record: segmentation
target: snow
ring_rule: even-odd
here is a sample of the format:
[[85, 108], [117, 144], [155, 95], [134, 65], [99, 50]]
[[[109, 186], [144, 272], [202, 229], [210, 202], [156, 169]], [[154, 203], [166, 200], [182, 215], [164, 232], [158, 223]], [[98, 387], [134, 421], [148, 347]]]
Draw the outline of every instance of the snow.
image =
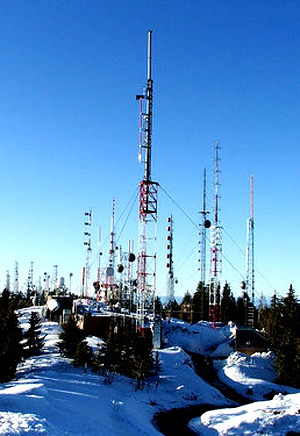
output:
[[165, 338], [164, 338], [168, 345], [179, 345], [185, 350], [189, 352], [203, 354], [201, 355], [216, 357], [227, 357], [232, 350], [230, 344], [232, 341], [235, 330], [234, 326], [227, 325], [218, 327], [213, 327], [212, 324], [205, 321], [201, 321], [195, 324], [191, 325], [185, 322], [174, 319], [172, 318], [171, 323], [166, 323], [164, 331]]
[[[196, 433], [207, 435], [285, 435], [289, 431], [300, 431], [300, 391], [276, 385], [274, 381], [276, 376], [274, 356], [270, 353], [258, 353], [250, 357], [234, 352], [230, 346], [234, 330], [233, 326], [214, 328], [203, 322], [192, 325], [173, 319], [164, 325], [164, 340], [166, 344], [163, 349], [158, 350], [161, 368], [157, 385], [154, 377], [146, 384], [143, 391], [136, 390], [135, 381], [119, 375], [115, 376], [112, 384], [108, 385], [103, 377], [83, 368], [74, 368], [69, 360], [61, 357], [56, 346], [61, 328], [57, 323], [44, 321], [42, 325], [42, 335], [45, 335], [45, 346], [40, 356], [32, 357], [19, 365], [16, 379], [0, 386], [0, 435], [84, 436], [105, 435], [146, 435], [153, 436], [161, 434], [153, 423], [153, 417], [157, 412], [204, 403], [214, 405], [217, 410], [207, 412], [191, 421], [190, 425]], [[221, 380], [255, 402], [246, 406], [236, 407], [217, 390], [196, 375], [188, 352], [197, 352], [210, 356], [224, 358], [219, 362], [218, 373]], [[21, 310], [20, 321], [23, 329], [28, 328], [28, 319], [32, 310], [40, 311], [39, 307]], [[95, 349], [102, 345], [102, 340], [94, 337], [87, 337], [88, 343]], [[265, 393], [274, 394], [273, 400], [263, 401]]]

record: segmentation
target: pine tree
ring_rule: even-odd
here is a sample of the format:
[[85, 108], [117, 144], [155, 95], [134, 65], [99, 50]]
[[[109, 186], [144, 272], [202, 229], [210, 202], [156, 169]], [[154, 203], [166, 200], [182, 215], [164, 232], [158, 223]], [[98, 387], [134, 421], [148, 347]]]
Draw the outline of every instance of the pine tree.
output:
[[108, 337], [106, 341], [103, 345], [101, 351], [98, 353], [96, 362], [100, 370], [100, 368], [105, 372], [107, 381], [110, 383], [114, 374], [120, 369], [121, 363], [121, 352], [118, 338], [116, 328], [116, 323], [112, 320], [109, 327], [109, 332]]
[[200, 320], [204, 320], [208, 321], [209, 319], [209, 311], [208, 292], [208, 288], [200, 281], [197, 286], [196, 290], [193, 296], [193, 321], [194, 323], [200, 321]]
[[79, 342], [74, 356], [73, 359], [74, 364], [76, 365], [87, 366], [85, 365], [90, 366], [92, 362], [93, 354], [91, 347], [89, 346], [85, 340], [84, 340], [80, 342]]
[[120, 351], [119, 356], [120, 356], [119, 371], [123, 374], [130, 377], [132, 376], [132, 369], [134, 354], [135, 343], [136, 337], [136, 327], [132, 320], [133, 319], [125, 319], [125, 326], [121, 329], [119, 333], [118, 346]]
[[286, 298], [278, 298], [275, 293], [272, 297], [270, 307], [266, 307], [261, 311], [260, 324], [264, 330], [269, 341], [277, 357], [277, 365], [278, 381], [283, 384], [289, 385], [300, 388], [300, 330], [299, 326], [300, 308], [299, 304], [296, 298], [294, 289], [290, 286]]
[[236, 322], [241, 325], [245, 325], [246, 315], [245, 308], [244, 299], [241, 295], [237, 300], [236, 313]]
[[77, 352], [78, 345], [84, 340], [86, 336], [83, 330], [82, 330], [77, 326], [75, 318], [72, 314], [63, 326], [63, 330], [59, 336], [60, 341], [58, 344], [58, 346], [62, 355], [73, 360]]
[[226, 282], [223, 289], [221, 303], [221, 319], [223, 323], [227, 323], [230, 321], [235, 321], [236, 317], [236, 303], [229, 284]]
[[155, 311], [156, 314], [162, 314], [163, 310], [163, 306], [161, 302], [161, 299], [157, 296], [155, 299], [154, 303]]
[[137, 389], [143, 390], [144, 382], [145, 378], [148, 376], [154, 365], [152, 351], [152, 340], [145, 335], [141, 334], [137, 334], [134, 350], [133, 367], [133, 374], [137, 380]]
[[282, 333], [277, 349], [277, 356], [278, 378], [281, 383], [288, 384], [296, 387], [300, 387], [300, 366], [299, 343], [300, 339], [299, 322], [300, 310], [298, 301], [297, 301], [293, 287], [290, 285], [287, 295], [282, 301], [282, 314], [281, 321], [282, 325], [281, 329]]
[[31, 312], [30, 318], [29, 321], [30, 326], [26, 333], [25, 332], [24, 337], [26, 340], [25, 347], [27, 347], [27, 353], [25, 353], [29, 356], [38, 355], [41, 351], [42, 347], [43, 349], [44, 344], [43, 339], [44, 341], [45, 336], [41, 337], [41, 319], [39, 315], [35, 312]]
[[172, 317], [172, 316], [176, 317], [178, 316], [177, 314], [181, 311], [181, 307], [180, 306], [177, 302], [175, 298], [169, 301], [168, 302], [166, 306], [165, 311], [167, 315], [167, 316]]
[[181, 311], [181, 319], [184, 321], [190, 322], [191, 320], [192, 306], [193, 300], [191, 295], [189, 291], [186, 291], [186, 292], [180, 305]]
[[20, 328], [16, 312], [17, 306], [17, 301], [7, 289], [4, 289], [0, 298], [0, 366], [1, 370], [0, 375], [0, 382], [5, 382], [11, 379], [15, 376], [17, 365], [22, 360], [23, 350], [21, 343], [23, 337], [21, 328]]

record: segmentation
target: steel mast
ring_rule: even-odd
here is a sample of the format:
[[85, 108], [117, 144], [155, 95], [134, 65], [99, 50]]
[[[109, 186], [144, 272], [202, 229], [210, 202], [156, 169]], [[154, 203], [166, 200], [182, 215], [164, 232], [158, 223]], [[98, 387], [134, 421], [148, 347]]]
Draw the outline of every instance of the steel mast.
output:
[[204, 168], [203, 183], [203, 209], [200, 213], [202, 214], [202, 229], [201, 227], [201, 223], [200, 226], [201, 230], [199, 234], [201, 236], [200, 243], [200, 260], [199, 258], [200, 266], [199, 268], [200, 272], [200, 279], [203, 285], [205, 286], [206, 282], [206, 229], [210, 228], [211, 224], [211, 223], [206, 217], [209, 213], [206, 209], [206, 168]]
[[14, 279], [13, 291], [15, 295], [19, 293], [19, 265], [18, 261], [15, 261]]
[[115, 298], [114, 292], [115, 280], [115, 200], [113, 197], [112, 202], [111, 227], [110, 236], [110, 246], [109, 253], [108, 266], [106, 269], [106, 299], [109, 301]]
[[251, 301], [254, 305], [255, 284], [255, 280], [254, 257], [254, 218], [253, 195], [253, 175], [251, 175], [250, 180], [250, 194], [251, 216], [248, 222], [248, 233], [247, 237], [246, 260], [246, 286], [247, 292], [251, 292]]
[[91, 280], [91, 263], [92, 253], [91, 232], [91, 231], [92, 209], [91, 211], [91, 209], [87, 212], [85, 212], [85, 221], [84, 223], [86, 230], [83, 235], [86, 236], [86, 240], [83, 245], [86, 245], [86, 265], [83, 274], [85, 274], [83, 285], [83, 288], [85, 285], [85, 297], [89, 299], [89, 295]]
[[166, 279], [167, 291], [167, 304], [171, 305], [174, 301], [174, 276], [173, 253], [173, 221], [172, 214], [171, 216], [167, 218], [167, 243], [166, 247], [167, 251], [166, 258], [166, 263], [167, 275]]
[[[152, 48], [151, 43], [152, 35], [152, 31], [148, 30], [148, 51], [147, 74], [147, 83], [145, 92], [141, 95], [137, 95], [136, 99], [140, 101], [140, 126], [139, 161], [144, 163], [144, 177], [139, 186], [140, 193], [139, 198], [139, 243], [137, 263], [137, 313], [140, 326], [144, 326], [144, 321], [145, 309], [153, 304], [156, 287], [156, 234], [157, 212], [157, 199], [158, 183], [151, 180], [151, 157], [152, 123], [152, 105], [153, 91], [152, 68]], [[146, 101], [146, 112], [142, 109]]]
[[221, 320], [220, 290], [219, 274], [221, 274], [222, 266], [222, 230], [219, 219], [219, 195], [220, 177], [219, 154], [220, 147], [219, 145], [219, 141], [215, 141], [215, 160], [214, 158], [215, 166], [214, 170], [215, 176], [215, 183], [214, 181], [215, 190], [214, 220], [211, 233], [211, 244], [210, 251], [211, 255], [210, 264], [210, 276], [209, 299], [209, 320], [213, 322], [217, 322]]

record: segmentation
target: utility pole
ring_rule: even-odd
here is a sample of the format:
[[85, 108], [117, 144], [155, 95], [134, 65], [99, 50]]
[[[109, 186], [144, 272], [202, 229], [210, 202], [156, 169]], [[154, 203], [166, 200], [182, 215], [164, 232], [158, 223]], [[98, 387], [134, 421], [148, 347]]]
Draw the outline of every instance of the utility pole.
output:
[[[158, 183], [151, 180], [152, 116], [153, 83], [152, 76], [152, 31], [148, 30], [148, 49], [147, 80], [146, 91], [141, 95], [137, 95], [136, 99], [140, 101], [140, 126], [139, 161], [144, 164], [144, 177], [139, 186], [140, 193], [139, 198], [139, 243], [137, 263], [137, 315], [140, 326], [144, 327], [145, 306], [154, 306], [154, 298], [156, 287], [156, 238], [157, 216], [157, 201]], [[146, 102], [146, 111], [143, 110], [144, 102]]]

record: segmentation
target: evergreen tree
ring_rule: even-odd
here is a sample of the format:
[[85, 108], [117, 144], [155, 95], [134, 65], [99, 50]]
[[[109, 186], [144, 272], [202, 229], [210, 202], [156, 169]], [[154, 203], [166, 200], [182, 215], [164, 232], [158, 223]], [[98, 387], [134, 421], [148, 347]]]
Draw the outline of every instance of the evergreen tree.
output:
[[287, 295], [282, 302], [281, 332], [282, 332], [279, 343], [277, 347], [277, 357], [278, 377], [280, 382], [284, 384], [288, 384], [296, 387], [300, 387], [300, 361], [299, 346], [300, 336], [299, 319], [300, 313], [299, 304], [295, 296], [295, 292], [291, 284], [290, 286]]
[[63, 330], [59, 336], [60, 341], [58, 344], [61, 354], [65, 357], [72, 359], [74, 359], [77, 352], [77, 348], [80, 343], [84, 340], [86, 336], [83, 330], [82, 330], [77, 326], [75, 318], [73, 315], [70, 315], [67, 321], [63, 326]]
[[236, 303], [229, 284], [226, 282], [223, 289], [221, 303], [221, 319], [223, 323], [227, 323], [230, 321], [235, 321], [236, 317]]
[[135, 342], [133, 362], [133, 374], [137, 380], [137, 389], [143, 390], [144, 382], [145, 378], [148, 376], [154, 365], [152, 351], [152, 342], [150, 338], [143, 334], [138, 334]]
[[178, 313], [181, 311], [181, 307], [180, 306], [177, 302], [175, 298], [173, 299], [167, 303], [165, 310], [167, 316], [171, 316], [178, 317]]
[[102, 369], [105, 373], [107, 377], [108, 382], [111, 383], [111, 375], [118, 371], [121, 365], [121, 352], [117, 334], [115, 321], [114, 323], [113, 319], [110, 324], [108, 337], [106, 341], [103, 345], [97, 357], [97, 361], [98, 367]]
[[80, 342], [79, 342], [77, 346], [75, 354], [73, 358], [73, 361], [75, 365], [86, 366], [84, 365], [90, 366], [92, 362], [93, 354], [91, 347], [89, 346], [85, 340], [84, 340]]
[[26, 333], [25, 332], [24, 337], [26, 340], [25, 347], [27, 348], [26, 353], [26, 355], [30, 356], [39, 354], [41, 350], [44, 345], [43, 341], [45, 337], [41, 337], [41, 319], [39, 315], [35, 312], [31, 312], [30, 318], [29, 321], [30, 326]]
[[155, 299], [154, 305], [155, 309], [155, 314], [162, 314], [163, 310], [163, 306], [161, 302], [161, 299], [157, 296]]
[[260, 321], [260, 325], [263, 329], [277, 357], [277, 362], [278, 382], [300, 388], [300, 329], [299, 325], [300, 307], [295, 295], [295, 291], [291, 285], [285, 298], [278, 298], [275, 293], [272, 297], [270, 307], [265, 307], [261, 312]]
[[23, 338], [22, 331], [19, 324], [16, 312], [18, 301], [7, 289], [4, 289], [0, 298], [0, 366], [1, 370], [0, 377], [0, 382], [5, 382], [11, 379], [15, 376], [17, 365], [22, 360], [23, 348], [20, 342]]
[[132, 377], [132, 369], [134, 353], [136, 336], [136, 327], [134, 322], [132, 322], [132, 319], [126, 318], [124, 327], [119, 331], [119, 337], [118, 342], [119, 354], [120, 362], [119, 360], [118, 370], [123, 374], [127, 376]]
[[244, 299], [241, 295], [237, 300], [236, 313], [236, 322], [241, 325], [245, 325], [245, 320], [246, 316], [245, 309]]
[[181, 318], [182, 320], [187, 322], [191, 322], [192, 308], [193, 308], [192, 303], [193, 305], [193, 300], [191, 295], [189, 291], [186, 291], [186, 292], [180, 305], [181, 313]]
[[193, 296], [193, 321], [194, 323], [200, 321], [200, 320], [204, 320], [208, 321], [209, 319], [209, 303], [208, 288], [200, 281], [197, 286], [196, 290]]

